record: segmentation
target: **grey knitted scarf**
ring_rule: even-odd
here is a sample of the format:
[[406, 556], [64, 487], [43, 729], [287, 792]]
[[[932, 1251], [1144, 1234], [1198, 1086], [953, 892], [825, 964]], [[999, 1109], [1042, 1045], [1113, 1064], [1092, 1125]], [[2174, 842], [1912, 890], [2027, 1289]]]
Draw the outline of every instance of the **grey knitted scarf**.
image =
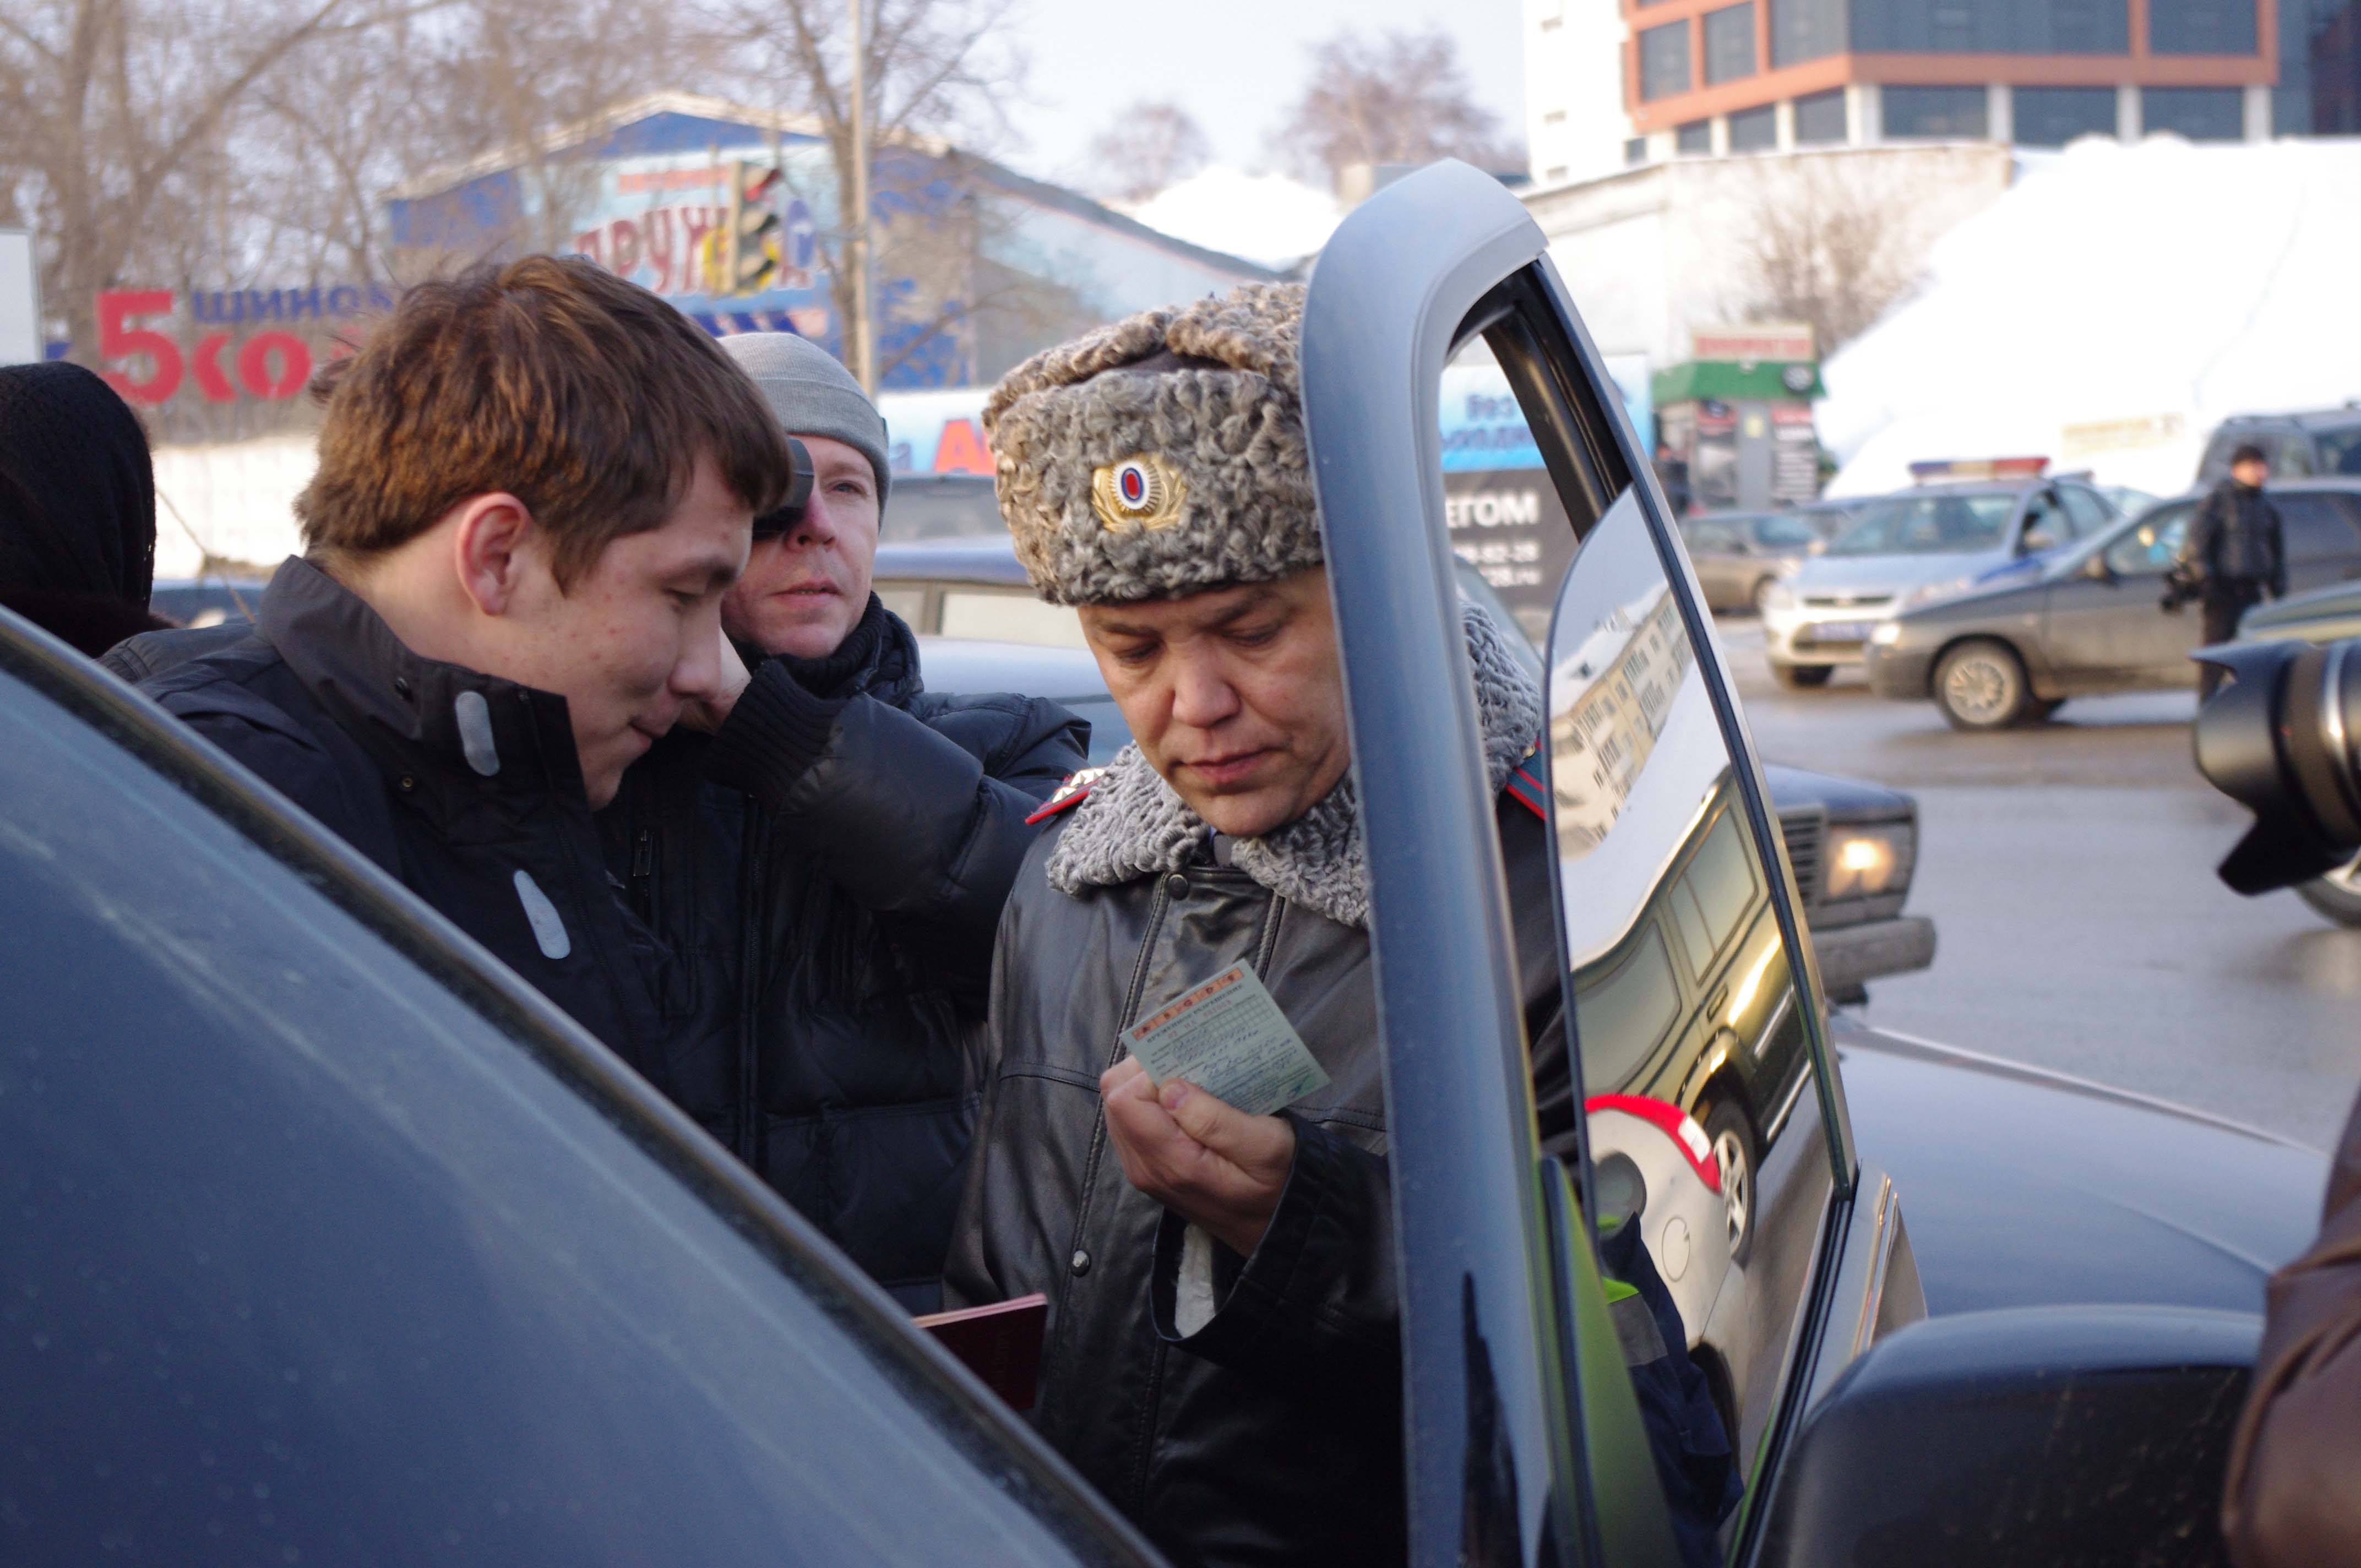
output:
[[[1120, 751], [1073, 812], [1049, 858], [1046, 872], [1051, 885], [1070, 895], [1181, 868], [1207, 826], [1149, 764], [1135, 742]], [[1365, 927], [1368, 898], [1356, 787], [1350, 773], [1303, 816], [1266, 836], [1235, 840], [1232, 863], [1262, 887], [1349, 927]], [[1473, 672], [1489, 785], [1496, 795], [1543, 731], [1542, 695], [1485, 611], [1463, 602], [1463, 624]]]

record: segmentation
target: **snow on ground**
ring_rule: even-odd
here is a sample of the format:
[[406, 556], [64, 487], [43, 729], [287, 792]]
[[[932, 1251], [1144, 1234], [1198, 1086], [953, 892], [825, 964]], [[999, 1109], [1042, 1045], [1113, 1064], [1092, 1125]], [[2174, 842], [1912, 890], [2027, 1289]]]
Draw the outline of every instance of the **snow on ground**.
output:
[[1233, 168], [1216, 166], [1185, 180], [1146, 202], [1121, 209], [1139, 222], [1191, 244], [1276, 267], [1289, 267], [1322, 247], [1344, 214], [1334, 196], [1279, 174], [1252, 175]]
[[156, 574], [160, 579], [198, 576], [202, 556], [272, 567], [301, 549], [291, 503], [316, 468], [314, 440], [307, 434], [270, 437], [212, 445], [159, 447], [153, 455], [158, 499]]
[[2013, 189], [1936, 243], [1921, 290], [1826, 364], [1818, 429], [1842, 465], [1830, 495], [1872, 494], [1908, 484], [1912, 460], [2046, 455], [2056, 470], [2092, 468], [2100, 480], [2171, 495], [2190, 487], [2205, 437], [2224, 415], [2335, 406], [2361, 394], [2361, 138], [2201, 146], [2161, 135], [2131, 146], [2092, 138], [2054, 154], [2025, 154]]

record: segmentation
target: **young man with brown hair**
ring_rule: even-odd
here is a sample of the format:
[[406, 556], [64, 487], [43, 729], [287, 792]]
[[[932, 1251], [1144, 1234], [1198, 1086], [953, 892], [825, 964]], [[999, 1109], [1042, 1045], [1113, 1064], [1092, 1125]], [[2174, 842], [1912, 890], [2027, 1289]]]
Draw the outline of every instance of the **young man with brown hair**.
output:
[[609, 881], [591, 813], [615, 797], [624, 772], [684, 717], [723, 695], [722, 599], [748, 562], [752, 518], [779, 504], [790, 468], [784, 436], [753, 384], [697, 327], [655, 296], [582, 261], [537, 257], [413, 289], [360, 352], [327, 381], [318, 472], [295, 504], [308, 554], [282, 565], [259, 605], [253, 635], [155, 674], [142, 688], [412, 889], [669, 1092], [666, 1032], [657, 993], [657, 946]]

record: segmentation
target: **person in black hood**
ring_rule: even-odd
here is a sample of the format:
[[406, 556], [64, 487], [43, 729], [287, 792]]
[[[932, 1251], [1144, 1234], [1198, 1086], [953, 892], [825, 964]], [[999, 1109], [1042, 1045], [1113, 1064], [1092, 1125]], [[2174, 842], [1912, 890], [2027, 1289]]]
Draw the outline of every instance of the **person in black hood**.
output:
[[133, 411], [99, 377], [78, 366], [62, 362], [0, 367], [0, 603], [95, 658], [122, 639], [168, 624], [148, 609], [155, 554], [156, 502], [149, 447]]
[[727, 716], [712, 734], [675, 732], [631, 770], [600, 822], [611, 869], [680, 966], [666, 986], [674, 1097], [908, 1308], [936, 1307], [975, 1113], [973, 1059], [985, 1016], [992, 944], [1002, 905], [1037, 830], [1025, 820], [1084, 756], [1088, 726], [1051, 703], [1013, 696], [947, 696], [924, 689], [915, 638], [869, 589], [888, 476], [884, 421], [849, 372], [817, 345], [787, 334], [748, 334], [721, 341], [808, 456], [814, 482], [801, 513], [760, 519], [747, 572], [724, 602], [724, 622], [744, 663], [713, 709]]

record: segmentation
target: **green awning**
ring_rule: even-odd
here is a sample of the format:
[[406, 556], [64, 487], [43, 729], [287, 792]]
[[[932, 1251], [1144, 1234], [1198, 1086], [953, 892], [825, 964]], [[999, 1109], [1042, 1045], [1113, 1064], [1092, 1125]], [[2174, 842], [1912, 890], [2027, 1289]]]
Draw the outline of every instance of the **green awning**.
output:
[[1825, 395], [1817, 363], [1764, 361], [1749, 364], [1718, 361], [1690, 361], [1670, 367], [1653, 377], [1653, 404], [1658, 409], [1686, 401], [1794, 400], [1817, 399]]

